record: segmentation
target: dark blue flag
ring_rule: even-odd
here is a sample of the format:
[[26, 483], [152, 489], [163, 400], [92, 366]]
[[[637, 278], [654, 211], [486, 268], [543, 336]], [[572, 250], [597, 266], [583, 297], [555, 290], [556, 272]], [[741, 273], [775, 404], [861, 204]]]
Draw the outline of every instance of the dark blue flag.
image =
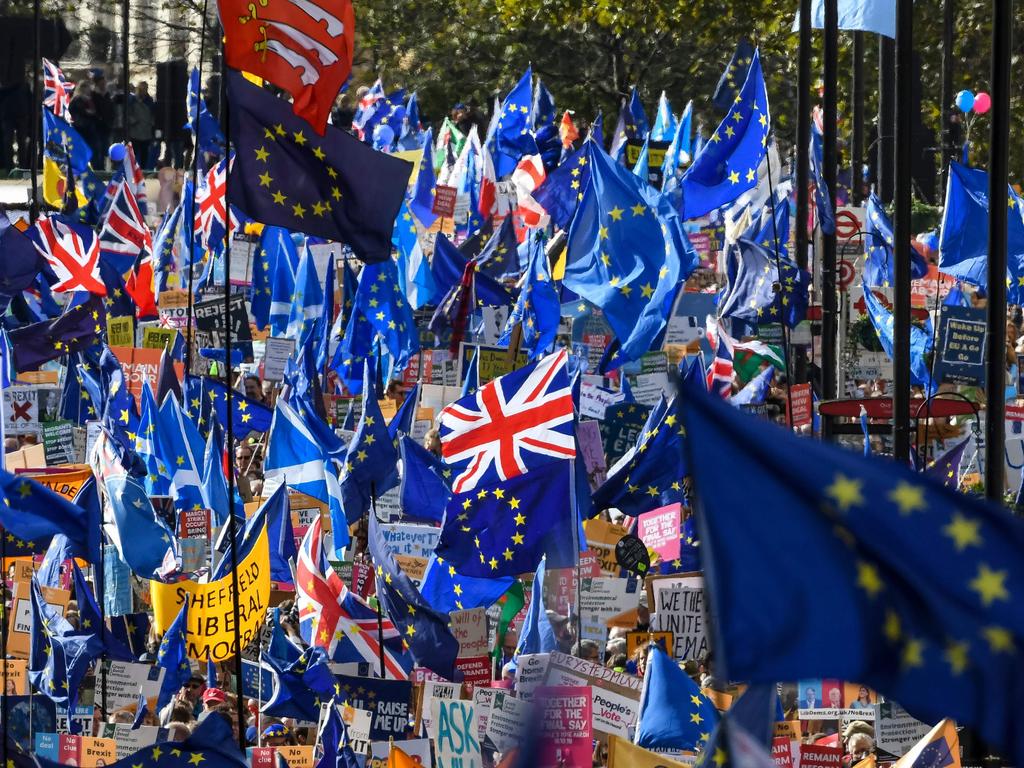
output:
[[177, 616], [164, 634], [161, 640], [157, 655], [156, 665], [165, 671], [157, 703], [157, 710], [161, 710], [188, 681], [192, 674], [187, 652], [188, 620], [188, 601], [187, 596]]
[[[547, 175], [545, 180], [533, 191], [532, 196], [547, 212], [555, 224], [562, 229], [568, 229], [579, 204], [583, 197], [583, 192], [589, 185], [591, 167], [589, 159], [588, 140], [582, 147], [564, 159], [560, 165]], [[599, 139], [595, 145], [601, 146]]]
[[38, 583], [33, 579], [30, 583], [31, 617], [31, 636], [28, 665], [28, 677], [34, 688], [56, 704], [72, 710], [76, 706], [81, 685], [95, 655], [87, 637], [76, 634], [71, 624], [43, 599]]
[[[895, 461], [869, 458], [821, 442], [799, 438], [774, 425], [750, 417], [713, 398], [692, 396], [681, 403], [689, 444], [701, 447], [690, 454], [708, 589], [717, 626], [716, 660], [722, 679], [741, 679], [756, 683], [823, 677], [858, 681], [903, 704], [915, 716], [931, 723], [947, 716], [976, 729], [982, 739], [1013, 761], [1024, 761], [1024, 736], [1016, 725], [1016, 652], [1024, 638], [1024, 620], [1013, 597], [1024, 592], [1024, 523], [1003, 508], [960, 493]], [[823, 593], [845, 607], [840, 618], [819, 601]], [[756, 489], [761, 504], [750, 504], [750, 489]]]
[[270, 671], [272, 678], [272, 689], [261, 708], [261, 713], [278, 717], [290, 717], [302, 720], [316, 722], [319, 718], [321, 704], [332, 700], [335, 693], [335, 678], [329, 667], [327, 653], [321, 647], [308, 647], [295, 660], [284, 665], [267, 653], [263, 653], [261, 660], [262, 667]]
[[819, 225], [823, 233], [829, 235], [835, 233], [835, 218], [833, 204], [824, 176], [823, 143], [823, 135], [816, 125], [812, 120], [811, 133], [811, 143], [809, 151], [811, 177], [814, 183], [815, 208]]
[[652, 645], [648, 652], [636, 730], [635, 743], [647, 749], [696, 750], [707, 743], [719, 719], [718, 711], [712, 702], [685, 671], [657, 645]]
[[[435, 249], [431, 267], [437, 292], [431, 303], [438, 304], [443, 297], [458, 287], [469, 262], [445, 235], [439, 234], [435, 242]], [[473, 280], [476, 298], [484, 304], [492, 306], [504, 306], [512, 303], [511, 296], [498, 282], [488, 275], [477, 271]]]
[[736, 200], [740, 195], [756, 186], [758, 175], [757, 170], [766, 153], [770, 126], [767, 95], [759, 54], [755, 51], [745, 82], [733, 105], [703, 149], [686, 171], [680, 182], [682, 196], [680, 210], [684, 218], [689, 219], [701, 216]]
[[515, 583], [515, 577], [507, 576], [493, 578], [464, 576], [442, 558], [432, 555], [426, 568], [420, 591], [426, 601], [437, 611], [448, 612], [456, 610], [467, 610], [477, 607], [488, 607], [497, 601]]
[[43, 265], [43, 259], [28, 236], [12, 224], [6, 213], [0, 211], [0, 294], [9, 298], [18, 294], [30, 286]]
[[499, 179], [512, 172], [522, 156], [538, 153], [530, 119], [532, 99], [532, 69], [528, 66], [515, 87], [510, 91], [501, 104], [495, 130], [495, 144], [496, 150], [494, 159], [497, 176]]
[[[866, 257], [864, 271], [864, 279], [870, 287], [890, 287], [895, 284], [894, 269], [894, 235], [892, 223], [886, 213], [880, 200], [876, 194], [872, 193], [868, 200], [866, 218], [867, 218]], [[909, 249], [911, 260], [911, 278], [920, 279], [928, 274], [928, 264], [924, 257], [911, 245]]]
[[513, 216], [507, 216], [502, 222], [497, 231], [493, 233], [475, 259], [478, 265], [478, 272], [482, 273], [494, 278], [499, 279], [508, 274], [519, 275], [520, 267], [518, 259], [518, 243], [515, 228], [515, 220]]
[[400, 505], [406, 517], [440, 523], [443, 518], [446, 505], [451, 493], [446, 478], [452, 471], [443, 466], [441, 460], [428, 451], [419, 442], [404, 434], [399, 440], [399, 451], [402, 464], [402, 470], [399, 491], [401, 501]]
[[774, 253], [757, 242], [741, 238], [729, 248], [737, 255], [736, 275], [731, 281], [728, 295], [719, 305], [719, 316], [738, 318], [750, 323], [784, 323], [792, 328], [806, 317], [811, 276], [787, 259], [775, 257]]
[[[236, 439], [247, 434], [251, 431], [265, 432], [269, 429], [274, 412], [264, 404], [237, 391], [233, 391], [231, 411], [233, 431]], [[202, 403], [204, 396], [220, 424], [227, 424], [227, 396], [226, 385], [217, 379], [210, 377], [196, 377], [189, 375], [185, 381], [185, 395], [190, 409], [201, 407], [194, 404], [197, 399]]]
[[549, 351], [554, 346], [560, 322], [560, 306], [558, 294], [551, 277], [543, 241], [531, 236], [528, 261], [521, 290], [499, 342], [501, 344], [510, 344], [515, 324], [520, 324], [522, 329], [521, 348], [532, 360]]
[[91, 294], [88, 300], [69, 309], [54, 320], [47, 320], [12, 330], [9, 334], [14, 353], [15, 366], [19, 372], [35, 370], [44, 363], [58, 358], [65, 354], [84, 350], [93, 345], [105, 329], [105, 312], [101, 298]]
[[289, 103], [246, 81], [237, 71], [227, 73], [231, 139], [237, 155], [231, 170], [232, 198], [245, 213], [257, 220], [348, 244], [359, 258], [369, 263], [390, 260], [392, 229], [406, 190], [412, 164], [369, 148], [347, 133], [329, 126], [321, 139], [304, 120], [293, 113]]
[[756, 53], [754, 46], [747, 39], [741, 39], [725, 70], [719, 80], [712, 100], [716, 108], [721, 111], [725, 111], [731, 108], [746, 79]]
[[425, 137], [422, 157], [412, 198], [409, 202], [409, 208], [423, 227], [429, 229], [439, 217], [433, 211], [433, 206], [436, 181], [433, 165], [433, 147], [432, 130], [428, 128]]
[[77, 553], [92, 562], [99, 562], [100, 552], [100, 541], [98, 509], [89, 509], [78, 506], [34, 480], [17, 476], [0, 469], [0, 494], [4, 500], [0, 507], [0, 523], [9, 542], [23, 541], [28, 543], [47, 541], [56, 534], [65, 534]]
[[392, 622], [398, 630], [417, 664], [427, 668], [448, 680], [456, 680], [455, 660], [459, 650], [459, 644], [450, 631], [448, 615], [435, 610], [427, 603], [406, 574], [401, 570], [388, 550], [380, 531], [376, 516], [370, 514], [367, 545], [375, 567], [376, 592]]
[[[935, 387], [926, 357], [932, 348], [932, 335], [916, 325], [910, 325], [910, 370], [912, 383], [926, 388], [930, 393]], [[893, 355], [894, 341], [894, 319], [892, 313], [886, 309], [868, 286], [864, 284], [863, 289], [865, 304], [869, 318], [875, 330], [881, 345], [887, 356], [891, 359]]]
[[225, 147], [225, 139], [217, 119], [209, 110], [201, 94], [199, 69], [193, 68], [190, 74], [187, 92], [187, 107], [188, 121], [184, 127], [194, 135], [198, 124], [198, 144], [200, 151], [212, 154], [223, 155]]
[[79, 629], [71, 633], [85, 639], [90, 653], [95, 657], [104, 653], [113, 660], [134, 662], [137, 658], [128, 647], [115, 635], [105, 629], [102, 615], [95, 598], [76, 561], [71, 559], [75, 597], [79, 614]]

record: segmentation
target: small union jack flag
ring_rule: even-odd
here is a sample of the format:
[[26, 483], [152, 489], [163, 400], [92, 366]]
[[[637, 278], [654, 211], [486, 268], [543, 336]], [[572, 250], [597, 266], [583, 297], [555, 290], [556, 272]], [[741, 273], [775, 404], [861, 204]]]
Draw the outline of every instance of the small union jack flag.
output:
[[100, 248], [104, 255], [110, 258], [112, 263], [118, 266], [121, 273], [127, 272], [143, 252], [151, 252], [153, 245], [152, 234], [146, 222], [133, 192], [126, 179], [122, 178], [116, 186], [111, 204], [105, 213], [99, 233]]
[[76, 227], [62, 217], [52, 215], [39, 218], [29, 233], [37, 249], [47, 261], [57, 278], [57, 283], [52, 286], [52, 292], [83, 290], [106, 297], [107, 291], [99, 272], [99, 241], [88, 227], [80, 226]]
[[[227, 218], [225, 200], [225, 195], [227, 180], [227, 162], [223, 159], [209, 171], [204, 182], [202, 180], [196, 194], [195, 233], [201, 236], [203, 243], [208, 251], [217, 251], [224, 237]], [[231, 211], [231, 231], [234, 232], [239, 223], [233, 211]]]
[[567, 370], [567, 353], [564, 349], [535, 363], [496, 379], [477, 390], [475, 394], [460, 399], [443, 410], [440, 415], [442, 455], [446, 463], [458, 467], [452, 489], [456, 493], [463, 493], [476, 487], [479, 483], [510, 479], [538, 466], [554, 461], [574, 458], [576, 454], [573, 432], [574, 410]]
[[734, 340], [709, 318], [707, 330], [707, 337], [712, 347], [715, 351], [715, 356], [706, 373], [706, 382], [709, 391], [717, 394], [724, 399], [730, 399], [734, 372]]
[[51, 109], [53, 113], [67, 122], [72, 123], [69, 106], [74, 85], [66, 80], [62, 71], [57, 65], [44, 57], [42, 61], [43, 69], [43, 83], [44, 87], [43, 104]]
[[[403, 650], [403, 642], [397, 629], [389, 619], [380, 619], [379, 614], [357, 595], [352, 593], [324, 557], [321, 524], [318, 516], [304, 536], [298, 555], [295, 584], [298, 598], [300, 631], [304, 639], [312, 645], [325, 649], [333, 662], [367, 662], [379, 668], [382, 658], [386, 677], [392, 679], [408, 679], [411, 662]], [[384, 638], [383, 652], [379, 640], [380, 630]]]

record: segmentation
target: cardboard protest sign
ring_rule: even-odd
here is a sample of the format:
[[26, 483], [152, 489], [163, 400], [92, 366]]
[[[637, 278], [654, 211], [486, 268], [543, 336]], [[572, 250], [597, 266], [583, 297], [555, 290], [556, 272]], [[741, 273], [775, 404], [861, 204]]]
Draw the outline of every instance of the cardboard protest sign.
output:
[[[123, 346], [110, 347], [121, 364], [126, 386], [138, 401], [141, 397], [143, 383], [147, 380], [155, 393], [157, 389], [157, 377], [162, 350], [156, 349], [148, 349]], [[183, 378], [184, 368], [182, 363], [174, 362], [174, 371], [179, 380]]]
[[136, 705], [140, 692], [148, 699], [156, 699], [159, 695], [161, 683], [165, 672], [163, 668], [148, 664], [117, 661], [108, 661], [97, 670], [97, 689], [106, 691], [108, 711]]
[[701, 574], [680, 574], [668, 576], [652, 576], [647, 579], [648, 604], [652, 612], [650, 626], [653, 631], [672, 632], [674, 645], [672, 657], [680, 661], [702, 658], [709, 649], [704, 599], [703, 580]]
[[489, 345], [473, 345], [464, 342], [460, 344], [458, 367], [458, 382], [463, 381], [475, 353], [477, 357], [478, 382], [481, 386], [526, 364], [529, 361], [525, 352], [520, 352], [514, 361], [510, 357], [509, 348]]
[[270, 337], [265, 341], [263, 364], [263, 378], [267, 381], [281, 381], [283, 377], [285, 366], [294, 351], [295, 339]]
[[538, 768], [591, 768], [593, 755], [592, 742], [592, 696], [589, 686], [555, 686], [536, 689], [536, 700], [541, 704], [541, 745]]
[[482, 765], [481, 750], [478, 738], [474, 706], [470, 701], [435, 699], [432, 704], [432, 713], [435, 754], [437, 768], [478, 768]]
[[487, 627], [486, 608], [478, 607], [473, 609], [461, 611], [453, 611], [450, 615], [450, 627], [453, 635], [459, 644], [458, 658], [464, 658], [488, 654], [489, 649]]
[[638, 714], [642, 680], [632, 675], [620, 673], [596, 663], [555, 652], [551, 654], [545, 681], [545, 686], [591, 686], [594, 738], [603, 738], [613, 734], [628, 739], [629, 730], [635, 723]]
[[486, 729], [495, 694], [499, 691], [492, 688], [480, 686], [474, 689], [472, 699], [476, 715], [477, 725], [477, 737], [481, 744], [484, 744]]
[[634, 577], [627, 578], [600, 577], [583, 579], [579, 597], [580, 623], [581, 638], [595, 640], [602, 644], [607, 638], [606, 620], [624, 611], [636, 608], [639, 604], [642, 582]]
[[[154, 621], [158, 632], [165, 632], [178, 614], [187, 595], [189, 599], [188, 624], [188, 656], [197, 659], [223, 661], [235, 655], [240, 650], [235, 647], [234, 598], [233, 575], [229, 575], [208, 584], [186, 579], [169, 585], [155, 581], [150, 582]], [[238, 576], [239, 634], [242, 648], [248, 645], [257, 635], [263, 622], [270, 595], [269, 548], [268, 534], [264, 531], [253, 546], [251, 552], [238, 563]]]
[[518, 657], [516, 676], [516, 693], [523, 699], [527, 701], [532, 700], [535, 689], [542, 684], [546, 675], [551, 653], [539, 653], [537, 654], [525, 654]]
[[653, 642], [663, 649], [667, 654], [671, 655], [673, 648], [673, 637], [671, 632], [629, 631], [626, 636], [626, 653], [627, 657], [632, 658], [633, 654], [641, 647], [645, 647], [648, 643]]
[[607, 576], [618, 576], [621, 571], [615, 556], [615, 546], [622, 537], [629, 533], [629, 529], [624, 526], [619, 525], [595, 518], [584, 522], [584, 529], [588, 548], [596, 553], [599, 560], [601, 573]]
[[460, 698], [461, 688], [460, 683], [437, 680], [426, 680], [422, 685], [422, 693], [420, 713], [420, 721], [422, 725], [422, 732], [428, 735], [432, 735], [432, 725], [434, 721], [434, 701], [455, 700]]
[[6, 683], [5, 694], [14, 696], [27, 695], [30, 693], [29, 684], [27, 677], [27, 660], [23, 659], [8, 659], [5, 661], [6, 671]]
[[372, 718], [369, 736], [372, 741], [386, 740], [390, 738], [404, 738], [410, 729], [410, 714], [411, 684], [409, 680], [386, 680], [344, 675], [336, 675], [344, 697], [352, 707], [372, 712]]
[[167, 349], [173, 349], [178, 332], [175, 328], [165, 328], [154, 326], [144, 326], [143, 331], [141, 347], [143, 348], [160, 350]]
[[102, 725], [100, 736], [106, 739], [111, 739], [116, 742], [117, 760], [121, 760], [150, 745], [168, 740], [167, 729], [156, 726], [148, 726], [144, 725], [133, 729], [131, 724], [125, 723], [107, 723]]
[[24, 386], [14, 385], [3, 389], [4, 427], [5, 435], [17, 435], [41, 432], [41, 427], [39, 412], [39, 390], [34, 386]]
[[681, 504], [675, 503], [666, 506], [651, 510], [639, 516], [637, 524], [637, 535], [646, 546], [657, 554], [662, 562], [670, 562], [680, 557], [680, 524]]
[[599, 422], [590, 420], [580, 420], [577, 425], [577, 439], [589, 485], [592, 490], [596, 490], [606, 479], [607, 471]]
[[[193, 311], [197, 330], [207, 334], [212, 347], [223, 348], [225, 329], [224, 309], [225, 303], [221, 297], [193, 304]], [[231, 296], [229, 305], [232, 340], [242, 342], [252, 340], [244, 294], [238, 293]]]
[[531, 705], [527, 702], [517, 698], [509, 693], [498, 691], [494, 695], [485, 733], [486, 739], [500, 752], [506, 752], [518, 746], [528, 724], [528, 719], [531, 715]]
[[87, 479], [92, 478], [92, 471], [87, 465], [67, 465], [60, 467], [55, 467], [36, 472], [30, 472], [23, 475], [36, 481], [69, 500], [73, 500]]
[[788, 738], [781, 738], [775, 737], [772, 742], [771, 755], [776, 767], [777, 768], [792, 768], [793, 764], [792, 745], [792, 741]]
[[803, 744], [800, 748], [800, 768], [840, 768], [843, 754], [843, 748], [836, 746], [836, 747], [819, 744]]
[[626, 738], [611, 736], [609, 742], [608, 763], [607, 768], [690, 768], [688, 764], [667, 757], [661, 754], [649, 751], [633, 744]]
[[134, 346], [135, 341], [134, 318], [127, 316], [118, 317], [107, 315], [106, 322], [109, 345], [130, 347]]
[[463, 676], [463, 683], [470, 691], [477, 685], [490, 683], [492, 678], [492, 664], [491, 657], [485, 654], [476, 656], [457, 658], [455, 662], [455, 667]]
[[[13, 588], [12, 598], [13, 604], [13, 619], [8, 628], [7, 650], [9, 655], [18, 658], [27, 659], [31, 642], [31, 634], [33, 630], [31, 615], [31, 599], [30, 582], [15, 580]], [[63, 617], [66, 613], [71, 593], [66, 590], [41, 587], [41, 593], [44, 600]]]
[[887, 701], [874, 705], [876, 749], [881, 753], [896, 758], [905, 754], [931, 730], [931, 726], [914, 718], [898, 703]]
[[441, 528], [432, 526], [407, 523], [387, 523], [379, 526], [381, 532], [385, 542], [393, 555], [398, 555], [427, 558], [432, 554], [440, 536]]
[[174, 289], [160, 292], [158, 299], [159, 314], [162, 320], [177, 328], [184, 328], [188, 322], [188, 313], [189, 295], [188, 291], [181, 289]]

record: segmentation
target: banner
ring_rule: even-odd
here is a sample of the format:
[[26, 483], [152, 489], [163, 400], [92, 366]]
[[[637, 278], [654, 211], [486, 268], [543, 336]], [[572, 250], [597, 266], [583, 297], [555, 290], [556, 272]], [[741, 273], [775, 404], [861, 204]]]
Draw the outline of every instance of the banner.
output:
[[555, 652], [551, 654], [545, 681], [545, 686], [590, 686], [592, 702], [593, 728], [596, 738], [612, 735], [628, 738], [630, 729], [635, 723], [638, 715], [642, 682], [638, 677], [612, 670], [597, 663]]
[[357, 709], [367, 710], [373, 714], [369, 735], [371, 741], [386, 740], [390, 738], [404, 739], [410, 728], [410, 709], [411, 683], [407, 680], [388, 680], [342, 675], [337, 675], [343, 698], [347, 698], [347, 703]]
[[68, 465], [57, 468], [53, 468], [47, 471], [31, 472], [22, 475], [36, 481], [72, 502], [84, 483], [92, 476], [92, 470], [86, 465]]
[[541, 720], [542, 739], [538, 768], [589, 768], [592, 764], [592, 698], [589, 686], [559, 686], [538, 689], [535, 696], [543, 709]]
[[[233, 657], [238, 650], [235, 646], [234, 601], [232, 578], [230, 574], [207, 585], [188, 580], [170, 584], [150, 581], [155, 626], [158, 632], [165, 632], [178, 614], [187, 595], [189, 600], [187, 650], [191, 659], [223, 661]], [[253, 546], [251, 551], [238, 565], [239, 634], [242, 648], [246, 647], [258, 634], [264, 618], [270, 593], [269, 550], [268, 534], [264, 529]]]

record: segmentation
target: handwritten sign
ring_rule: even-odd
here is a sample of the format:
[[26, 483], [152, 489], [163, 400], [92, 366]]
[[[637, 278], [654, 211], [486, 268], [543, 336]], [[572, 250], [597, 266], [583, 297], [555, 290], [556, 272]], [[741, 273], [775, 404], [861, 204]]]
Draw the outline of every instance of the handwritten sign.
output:
[[439, 768], [479, 768], [482, 764], [481, 751], [477, 733], [477, 728], [474, 705], [469, 701], [435, 699], [432, 703], [432, 718], [434, 725], [436, 757], [435, 765]]
[[653, 609], [650, 626], [652, 630], [672, 632], [674, 641], [673, 657], [680, 661], [702, 658], [709, 650], [704, 600], [703, 579], [699, 574], [685, 574], [665, 577], [653, 577], [648, 581], [649, 604]]
[[429, 558], [437, 544], [441, 529], [433, 526], [404, 523], [380, 524], [382, 535], [392, 554], [415, 557]]
[[459, 644], [458, 658], [464, 658], [481, 655], [486, 655], [489, 649], [487, 627], [486, 608], [478, 607], [469, 610], [453, 611], [450, 615], [450, 625], [452, 633]]

